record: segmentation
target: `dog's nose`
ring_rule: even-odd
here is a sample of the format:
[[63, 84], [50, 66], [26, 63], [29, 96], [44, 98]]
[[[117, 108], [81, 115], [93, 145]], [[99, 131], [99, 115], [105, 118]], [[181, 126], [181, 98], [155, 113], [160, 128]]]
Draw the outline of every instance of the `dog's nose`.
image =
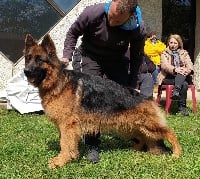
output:
[[30, 76], [31, 74], [31, 69], [26, 67], [25, 69], [24, 67], [24, 72], [26, 76]]

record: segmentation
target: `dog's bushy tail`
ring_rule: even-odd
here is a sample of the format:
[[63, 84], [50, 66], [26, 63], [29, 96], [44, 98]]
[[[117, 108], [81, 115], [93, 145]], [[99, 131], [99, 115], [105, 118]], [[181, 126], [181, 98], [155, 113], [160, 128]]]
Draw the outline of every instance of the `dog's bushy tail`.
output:
[[166, 132], [166, 136], [165, 134], [167, 140], [171, 143], [173, 148], [173, 152], [172, 156], [177, 158], [180, 157], [181, 153], [181, 148], [176, 136], [174, 132], [168, 129]]

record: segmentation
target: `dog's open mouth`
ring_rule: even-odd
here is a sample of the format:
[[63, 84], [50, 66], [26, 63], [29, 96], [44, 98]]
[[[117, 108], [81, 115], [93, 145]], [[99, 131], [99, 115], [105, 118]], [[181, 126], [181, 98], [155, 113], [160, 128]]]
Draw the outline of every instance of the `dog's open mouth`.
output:
[[31, 78], [27, 77], [27, 79], [30, 84], [34, 84], [35, 82], [35, 78]]
[[32, 71], [25, 69], [24, 72], [27, 78], [27, 81], [31, 84], [37, 87], [44, 79], [46, 76], [46, 71], [44, 70], [38, 69], [34, 71]]
[[24, 69], [25, 76], [27, 77], [27, 81], [32, 84], [34, 84], [34, 83], [36, 79], [32, 73], [30, 73], [32, 72], [26, 69]]

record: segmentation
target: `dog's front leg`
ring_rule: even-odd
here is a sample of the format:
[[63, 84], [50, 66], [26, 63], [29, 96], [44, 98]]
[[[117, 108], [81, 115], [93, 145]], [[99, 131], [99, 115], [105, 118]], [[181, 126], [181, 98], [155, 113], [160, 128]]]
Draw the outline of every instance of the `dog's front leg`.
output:
[[60, 137], [60, 146], [61, 150], [57, 157], [50, 159], [49, 164], [49, 168], [54, 168], [63, 166], [66, 163], [74, 159], [78, 158], [79, 154], [78, 149], [78, 143], [81, 137], [81, 132], [79, 124], [74, 120], [71, 120], [73, 122], [69, 123], [70, 120], [68, 120], [68, 122], [62, 123], [59, 125]]

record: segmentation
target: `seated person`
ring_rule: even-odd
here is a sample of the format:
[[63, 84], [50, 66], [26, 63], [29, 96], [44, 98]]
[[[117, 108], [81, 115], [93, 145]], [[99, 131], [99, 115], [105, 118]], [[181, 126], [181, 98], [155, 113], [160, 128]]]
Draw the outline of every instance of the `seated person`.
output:
[[157, 82], [157, 77], [160, 70], [160, 56], [162, 52], [166, 49], [166, 45], [161, 41], [159, 40], [157, 36], [157, 32], [155, 31], [153, 31], [148, 34], [148, 37], [145, 42], [144, 51], [150, 59], [156, 66], [156, 68], [154, 72], [152, 74], [154, 82], [154, 92], [158, 91], [157, 90], [158, 85]]
[[137, 84], [137, 88], [136, 89], [140, 90], [140, 93], [148, 97], [153, 97], [153, 88], [154, 86], [152, 74], [156, 68], [155, 64], [150, 60], [148, 56], [144, 54], [143, 59], [143, 61], [139, 69], [138, 80]]
[[174, 89], [172, 93], [171, 99], [173, 100], [177, 100], [179, 104], [179, 112], [183, 115], [187, 116], [189, 114], [186, 107], [186, 103], [188, 86], [187, 78], [193, 73], [193, 64], [187, 51], [183, 49], [183, 43], [181, 38], [179, 34], [174, 34], [169, 36], [167, 43], [167, 47], [165, 51], [161, 54], [161, 70], [158, 76], [158, 81], [159, 85], [164, 84], [170, 84], [174, 85]]

